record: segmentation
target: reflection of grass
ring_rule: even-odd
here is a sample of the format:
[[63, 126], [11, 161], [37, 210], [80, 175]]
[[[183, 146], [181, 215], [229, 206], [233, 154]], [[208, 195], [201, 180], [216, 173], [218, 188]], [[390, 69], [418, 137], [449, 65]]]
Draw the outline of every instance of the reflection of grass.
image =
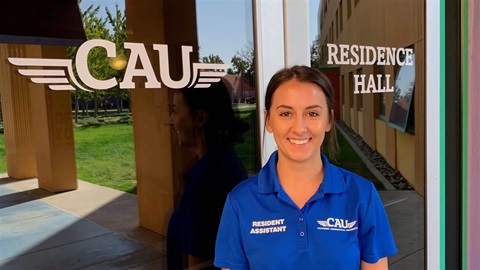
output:
[[[379, 190], [385, 189], [383, 184], [379, 181], [375, 177], [363, 162], [348, 142], [343, 136], [340, 132], [337, 132], [337, 138], [340, 148], [339, 155], [336, 162], [330, 161], [334, 164], [350, 171], [361, 176], [366, 179], [372, 181], [375, 185], [376, 189]], [[327, 154], [327, 150], [328, 148], [326, 143], [324, 143], [324, 148], [323, 153]], [[324, 142], [328, 142], [328, 137], [326, 137]]]
[[6, 164], [6, 154], [5, 149], [4, 134], [0, 134], [0, 172], [4, 173], [5, 172], [7, 171]]
[[247, 110], [236, 108], [236, 116], [250, 124], [250, 128], [244, 135], [244, 142], [240, 144], [235, 145], [235, 150], [237, 154], [241, 160], [244, 164], [249, 174], [253, 174], [257, 173], [258, 169], [258, 161], [257, 154], [259, 150], [258, 145], [258, 141], [256, 127], [257, 120], [256, 119], [255, 109], [252, 110], [251, 108]]
[[[76, 160], [78, 178], [89, 182], [127, 192], [136, 193], [135, 172], [135, 163], [133, 141], [133, 129], [131, 124], [113, 124], [111, 125], [93, 126], [78, 128], [74, 129], [75, 138]], [[6, 165], [4, 139], [4, 135], [0, 134], [0, 172], [6, 172]]]
[[[133, 129], [131, 124], [113, 124], [111, 125], [94, 126], [79, 128], [75, 129], [76, 162], [77, 164], [78, 178], [86, 181], [124, 191], [136, 193], [135, 174], [135, 164], [133, 140]], [[258, 165], [257, 154], [259, 150], [257, 132], [254, 128], [256, 121], [255, 111], [240, 112], [238, 116], [248, 122], [252, 125], [249, 131], [244, 135], [245, 141], [235, 146], [236, 152], [250, 174], [258, 172]], [[340, 150], [340, 154], [336, 164], [361, 176], [373, 182], [377, 189], [384, 189], [384, 186], [374, 176], [353, 149], [341, 133], [337, 133]], [[0, 133], [0, 172], [6, 172], [6, 164], [4, 140], [4, 135]], [[328, 153], [325, 148], [323, 153]]]
[[256, 173], [257, 166], [256, 164], [255, 153], [256, 149], [255, 147], [256, 141], [255, 136], [253, 129], [250, 129], [244, 136], [245, 141], [243, 143], [235, 145], [235, 150], [238, 156], [243, 163], [246, 168], [248, 173]]
[[111, 124], [113, 125], [94, 126], [79, 128], [75, 128], [75, 138], [76, 158], [78, 178], [92, 183], [113, 188], [118, 190], [136, 193], [136, 184], [134, 180], [136, 179], [133, 137], [133, 128], [131, 124]]

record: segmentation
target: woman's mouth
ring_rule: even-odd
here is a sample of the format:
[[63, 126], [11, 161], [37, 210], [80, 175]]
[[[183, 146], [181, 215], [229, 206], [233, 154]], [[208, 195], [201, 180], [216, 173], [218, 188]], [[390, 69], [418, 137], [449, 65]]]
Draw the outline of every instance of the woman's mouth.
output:
[[302, 145], [308, 142], [311, 139], [300, 139], [302, 140], [293, 139], [289, 138], [289, 141], [294, 144], [297, 145]]

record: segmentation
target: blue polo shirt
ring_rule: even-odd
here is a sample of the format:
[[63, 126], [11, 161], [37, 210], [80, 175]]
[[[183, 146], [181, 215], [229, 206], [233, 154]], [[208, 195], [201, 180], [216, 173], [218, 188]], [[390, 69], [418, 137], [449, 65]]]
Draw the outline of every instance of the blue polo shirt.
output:
[[360, 260], [373, 264], [381, 258], [393, 255], [397, 252], [386, 213], [378, 194], [372, 183], [351, 172], [330, 164], [323, 154], [324, 178], [318, 190], [300, 210], [280, 186], [276, 168], [278, 153], [274, 152], [267, 163], [258, 174], [241, 183], [231, 191], [226, 200], [216, 241], [215, 266], [234, 270], [239, 269], [360, 269]]

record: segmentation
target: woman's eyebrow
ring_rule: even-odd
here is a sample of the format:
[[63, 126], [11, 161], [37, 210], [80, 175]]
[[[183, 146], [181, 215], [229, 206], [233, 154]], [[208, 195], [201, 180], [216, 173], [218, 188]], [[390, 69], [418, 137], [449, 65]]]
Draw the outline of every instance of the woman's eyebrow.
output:
[[286, 105], [280, 105], [276, 108], [277, 110], [281, 108], [288, 109], [293, 109], [293, 107]]
[[316, 105], [311, 105], [306, 107], [305, 109], [311, 109], [318, 108], [323, 109], [323, 107], [319, 105], [315, 104]]
[[[306, 110], [311, 109], [318, 108], [323, 109], [323, 107], [317, 104], [313, 105], [311, 105], [306, 107], [305, 109], [308, 109]], [[277, 110], [281, 108], [288, 109], [293, 109], [293, 107], [286, 105], [280, 105], [276, 108]]]

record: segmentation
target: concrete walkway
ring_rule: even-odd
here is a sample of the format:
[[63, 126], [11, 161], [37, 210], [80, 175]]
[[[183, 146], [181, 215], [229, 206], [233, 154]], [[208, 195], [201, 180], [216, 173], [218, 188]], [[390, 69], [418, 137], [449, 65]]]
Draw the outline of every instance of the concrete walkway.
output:
[[[0, 175], [0, 269], [166, 269], [166, 242], [164, 237], [138, 226], [137, 200], [134, 195], [80, 181], [78, 190], [56, 194], [49, 193], [38, 188], [37, 179], [15, 181], [10, 179], [5, 175]], [[396, 270], [407, 269], [411, 270], [424, 268], [424, 243], [423, 230], [424, 226], [423, 199], [414, 191], [381, 191], [380, 195], [385, 206], [391, 223], [399, 253], [389, 259], [390, 269]]]
[[74, 191], [52, 194], [38, 188], [37, 179], [14, 181], [5, 176], [0, 178], [0, 269], [166, 269], [166, 242], [164, 237], [138, 226], [137, 196], [79, 180], [79, 188]]

